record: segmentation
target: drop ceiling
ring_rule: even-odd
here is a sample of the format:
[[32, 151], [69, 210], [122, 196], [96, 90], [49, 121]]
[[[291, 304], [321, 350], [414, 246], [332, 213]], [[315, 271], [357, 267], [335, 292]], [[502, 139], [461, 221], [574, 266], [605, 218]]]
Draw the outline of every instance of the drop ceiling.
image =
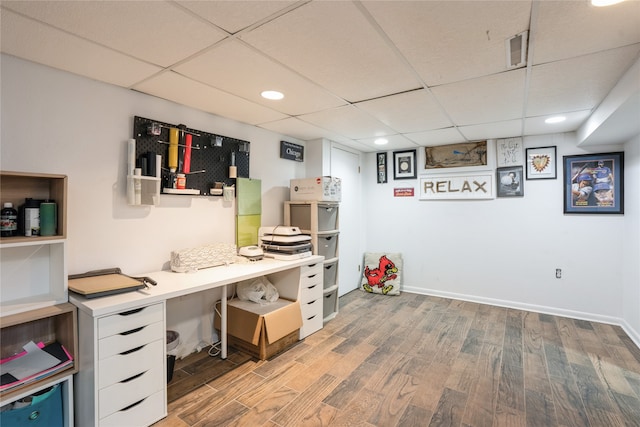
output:
[[[365, 152], [382, 150], [372, 142], [380, 136], [389, 140], [386, 150], [487, 139], [576, 131], [585, 122], [630, 67], [637, 62], [640, 52], [640, 2], [635, 0], [606, 8], [596, 8], [583, 1], [88, 1], [1, 1], [1, 49], [4, 53], [161, 98], [303, 140], [327, 138]], [[527, 31], [526, 65], [508, 68], [506, 39]], [[282, 91], [286, 98], [273, 102], [260, 97], [260, 92], [268, 89]], [[561, 113], [568, 119], [553, 126], [545, 124], [543, 119]], [[632, 117], [639, 103], [634, 99], [624, 113]], [[629, 120], [617, 120], [614, 130]]]

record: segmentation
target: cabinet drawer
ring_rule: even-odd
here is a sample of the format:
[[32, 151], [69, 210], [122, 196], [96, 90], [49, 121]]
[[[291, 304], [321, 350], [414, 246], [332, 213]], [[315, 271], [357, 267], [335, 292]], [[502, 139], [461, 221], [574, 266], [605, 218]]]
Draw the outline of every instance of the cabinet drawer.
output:
[[323, 307], [323, 299], [321, 295], [320, 297], [312, 301], [304, 303], [300, 302], [303, 323], [308, 320], [315, 315], [319, 313], [322, 317]]
[[98, 339], [124, 332], [156, 322], [162, 321], [164, 317], [164, 303], [159, 303], [153, 305], [147, 306], [108, 316], [103, 317], [98, 319]]
[[323, 266], [323, 262], [319, 262], [314, 264], [303, 266], [301, 268], [301, 278], [305, 278], [313, 276], [318, 274], [322, 272]]
[[98, 358], [102, 359], [125, 352], [151, 342], [163, 339], [165, 332], [163, 322], [156, 322], [151, 324], [106, 337], [98, 341]]
[[149, 396], [158, 391], [162, 390], [165, 384], [162, 366], [154, 366], [154, 367], [136, 376], [111, 385], [99, 391], [99, 418], [103, 418], [131, 405]]
[[158, 366], [163, 366], [164, 356], [164, 340], [157, 340], [124, 353], [111, 356], [98, 362], [98, 389], [104, 388], [110, 385], [132, 377], [133, 376]]
[[300, 328], [299, 335], [299, 339], [302, 339], [323, 328], [323, 317], [321, 312], [309, 318], [304, 318], [302, 327]]
[[323, 290], [322, 281], [311, 285], [307, 287], [302, 287], [300, 290], [300, 301], [301, 305], [315, 300], [322, 297]]
[[322, 266], [319, 271], [315, 274], [306, 276], [301, 276], [300, 283], [300, 288], [303, 289], [316, 284], [317, 283], [318, 283], [322, 284], [323, 280], [322, 271]]
[[100, 420], [100, 427], [144, 426], [148, 426], [166, 416], [165, 392], [163, 390], [157, 392], [146, 398], [137, 402], [129, 407], [120, 410]]

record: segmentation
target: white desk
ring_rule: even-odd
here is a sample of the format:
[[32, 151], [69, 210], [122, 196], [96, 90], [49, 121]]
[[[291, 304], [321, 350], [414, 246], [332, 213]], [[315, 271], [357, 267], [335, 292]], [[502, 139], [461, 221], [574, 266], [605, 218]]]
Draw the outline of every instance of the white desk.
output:
[[[323, 256], [312, 256], [296, 260], [283, 261], [266, 258], [259, 261], [233, 264], [209, 268], [192, 273], [177, 273], [169, 271], [152, 272], [141, 275], [152, 278], [157, 284], [146, 289], [99, 298], [89, 299], [70, 292], [70, 302], [78, 307], [79, 347], [80, 370], [76, 379], [76, 415], [79, 425], [89, 425], [104, 426], [121, 424], [123, 420], [132, 425], [148, 425], [166, 416], [166, 357], [165, 352], [166, 300], [216, 288], [221, 288], [221, 358], [227, 358], [227, 286], [244, 280], [270, 275], [281, 278], [288, 283], [287, 288], [280, 296], [295, 300], [299, 294], [302, 269], [323, 262]], [[161, 345], [162, 357], [146, 355], [144, 361], [135, 353], [143, 347], [140, 343], [145, 343], [145, 347]], [[112, 404], [106, 404], [114, 399], [104, 396], [113, 396], [123, 400], [123, 405], [116, 409], [111, 409]], [[143, 387], [148, 387], [154, 391], [148, 395], [140, 395]], [[131, 369], [140, 369], [140, 374], [132, 375]], [[108, 355], [104, 356], [104, 348], [108, 348]], [[161, 376], [164, 382], [160, 384], [157, 378]], [[116, 372], [122, 366], [123, 373]], [[139, 364], [141, 368], [130, 368]], [[141, 338], [136, 341], [136, 334]]]

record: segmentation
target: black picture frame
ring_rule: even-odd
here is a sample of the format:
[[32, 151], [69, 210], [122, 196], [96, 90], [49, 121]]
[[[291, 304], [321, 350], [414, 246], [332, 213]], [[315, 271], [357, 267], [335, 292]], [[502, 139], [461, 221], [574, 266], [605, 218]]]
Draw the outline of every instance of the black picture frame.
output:
[[564, 214], [624, 214], [624, 152], [611, 152], [605, 153], [563, 156]]
[[534, 147], [526, 149], [526, 180], [552, 179], [557, 179], [557, 161], [556, 146], [547, 146], [545, 147]]
[[413, 150], [397, 151], [393, 151], [394, 169], [394, 180], [407, 179], [417, 179], [416, 164], [416, 151], [414, 148]]
[[509, 167], [501, 167], [496, 169], [496, 177], [497, 197], [520, 197], [524, 196], [524, 175], [523, 166], [511, 166]]
[[387, 183], [387, 152], [380, 152], [376, 153], [377, 179], [377, 184]]

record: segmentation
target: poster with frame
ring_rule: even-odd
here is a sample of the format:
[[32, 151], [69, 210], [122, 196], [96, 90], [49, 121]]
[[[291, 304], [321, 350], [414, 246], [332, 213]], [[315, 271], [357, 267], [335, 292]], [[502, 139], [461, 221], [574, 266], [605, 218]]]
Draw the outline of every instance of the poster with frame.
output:
[[397, 151], [393, 151], [394, 169], [394, 179], [414, 179], [417, 177], [416, 166], [416, 151], [414, 148], [413, 150]]
[[515, 138], [498, 139], [496, 143], [497, 161], [497, 167], [505, 167], [522, 165], [523, 161], [522, 157], [523, 153], [523, 143], [522, 138], [519, 137]]
[[564, 213], [593, 214], [624, 214], [624, 152], [619, 152], [563, 156]]
[[520, 197], [524, 196], [523, 167], [521, 166], [513, 166], [511, 167], [505, 167], [497, 168], [497, 180], [496, 184], [497, 188], [497, 197]]
[[387, 152], [380, 152], [376, 154], [377, 178], [377, 183], [381, 184], [382, 183], [387, 183]]
[[526, 180], [549, 179], [557, 179], [557, 161], [556, 146], [549, 146], [545, 147], [526, 148]]

